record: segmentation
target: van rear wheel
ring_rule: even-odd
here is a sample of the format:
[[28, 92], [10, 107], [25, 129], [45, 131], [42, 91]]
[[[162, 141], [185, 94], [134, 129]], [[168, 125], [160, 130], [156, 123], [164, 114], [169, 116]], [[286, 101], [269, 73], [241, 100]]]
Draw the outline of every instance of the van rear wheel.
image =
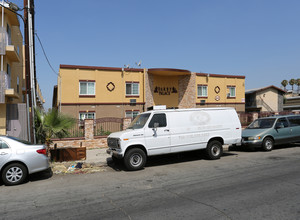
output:
[[212, 141], [208, 143], [206, 150], [206, 152], [208, 159], [212, 160], [219, 159], [223, 153], [223, 149], [222, 144], [218, 141]]
[[145, 165], [146, 163], [146, 156], [145, 152], [141, 149], [137, 148], [133, 148], [133, 149], [128, 150], [128, 152], [126, 152], [124, 159], [124, 163], [127, 169], [131, 171], [138, 170], [142, 169]]

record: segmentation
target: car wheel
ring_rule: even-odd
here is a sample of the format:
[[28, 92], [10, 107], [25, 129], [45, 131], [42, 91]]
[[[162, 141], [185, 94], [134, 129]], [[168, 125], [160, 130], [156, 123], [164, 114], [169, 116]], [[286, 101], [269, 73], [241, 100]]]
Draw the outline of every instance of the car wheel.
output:
[[18, 163], [14, 163], [5, 167], [2, 173], [2, 179], [5, 185], [6, 185], [10, 186], [19, 184], [23, 182], [27, 176], [27, 168], [23, 165]]
[[274, 146], [274, 142], [272, 138], [266, 137], [263, 142], [262, 147], [264, 151], [272, 151]]
[[222, 144], [218, 141], [212, 141], [208, 143], [206, 150], [206, 152], [208, 159], [212, 160], [219, 159], [223, 153], [223, 149]]
[[141, 149], [137, 148], [135, 148], [128, 150], [128, 151], [125, 155], [124, 159], [124, 163], [127, 169], [131, 171], [135, 170], [139, 170], [143, 168], [145, 166], [146, 162], [146, 156], [145, 152]]

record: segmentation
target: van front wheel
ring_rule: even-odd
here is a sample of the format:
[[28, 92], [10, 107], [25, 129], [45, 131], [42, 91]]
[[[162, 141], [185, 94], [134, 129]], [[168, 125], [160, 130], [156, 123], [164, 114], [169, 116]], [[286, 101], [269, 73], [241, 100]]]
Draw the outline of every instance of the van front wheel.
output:
[[274, 146], [274, 142], [272, 138], [268, 137], [266, 137], [263, 142], [262, 147], [264, 151], [272, 151]]
[[206, 150], [206, 152], [208, 159], [212, 160], [219, 159], [223, 153], [223, 149], [222, 144], [218, 141], [212, 141], [208, 143]]
[[124, 163], [127, 169], [131, 171], [138, 170], [142, 169], [145, 165], [146, 163], [146, 156], [145, 152], [141, 149], [137, 148], [135, 148], [128, 150], [128, 151], [125, 155], [124, 159]]

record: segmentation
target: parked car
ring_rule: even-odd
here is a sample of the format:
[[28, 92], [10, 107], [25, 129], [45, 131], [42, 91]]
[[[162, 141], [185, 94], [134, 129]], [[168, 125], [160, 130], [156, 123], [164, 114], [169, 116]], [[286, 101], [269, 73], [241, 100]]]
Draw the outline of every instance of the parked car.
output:
[[290, 115], [286, 116], [278, 116], [262, 118], [257, 119], [253, 122], [245, 129], [242, 132], [242, 146], [247, 147], [257, 148], [261, 148], [266, 151], [271, 151], [275, 145], [292, 143], [300, 141], [300, 116], [294, 115]]
[[5, 185], [16, 185], [22, 183], [26, 178], [30, 174], [38, 172], [45, 170], [49, 168], [49, 160], [46, 154], [46, 147], [43, 145], [33, 145], [28, 142], [20, 140], [16, 138], [7, 136], [0, 136], [0, 171], [2, 179]]
[[146, 162], [148, 156], [158, 155], [203, 149], [205, 149], [209, 159], [218, 159], [222, 156], [223, 149], [222, 145], [227, 144], [231, 145], [241, 143], [241, 124], [234, 108], [217, 108], [175, 109], [167, 109], [160, 109], [145, 112], [137, 116], [125, 131], [117, 132], [110, 134], [107, 140], [109, 149], [106, 152], [112, 156], [113, 161], [123, 160], [125, 165], [128, 170], [138, 170], [143, 168]]

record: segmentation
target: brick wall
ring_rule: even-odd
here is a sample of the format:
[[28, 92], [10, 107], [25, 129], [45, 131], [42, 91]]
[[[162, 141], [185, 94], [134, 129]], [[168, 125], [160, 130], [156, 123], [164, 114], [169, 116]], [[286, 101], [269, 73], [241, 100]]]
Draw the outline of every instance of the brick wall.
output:
[[178, 83], [179, 85], [179, 103], [178, 108], [195, 108], [196, 106], [195, 102], [196, 98], [196, 74], [194, 73], [190, 74], [192, 75], [181, 76]]
[[57, 148], [74, 147], [85, 147], [88, 149], [102, 148], [106, 148], [107, 146], [107, 137], [105, 136], [102, 137], [98, 137], [94, 139], [85, 140], [84, 138], [75, 138], [77, 139], [71, 138], [57, 139], [53, 139], [53, 142], [50, 147], [53, 148], [55, 143]]

